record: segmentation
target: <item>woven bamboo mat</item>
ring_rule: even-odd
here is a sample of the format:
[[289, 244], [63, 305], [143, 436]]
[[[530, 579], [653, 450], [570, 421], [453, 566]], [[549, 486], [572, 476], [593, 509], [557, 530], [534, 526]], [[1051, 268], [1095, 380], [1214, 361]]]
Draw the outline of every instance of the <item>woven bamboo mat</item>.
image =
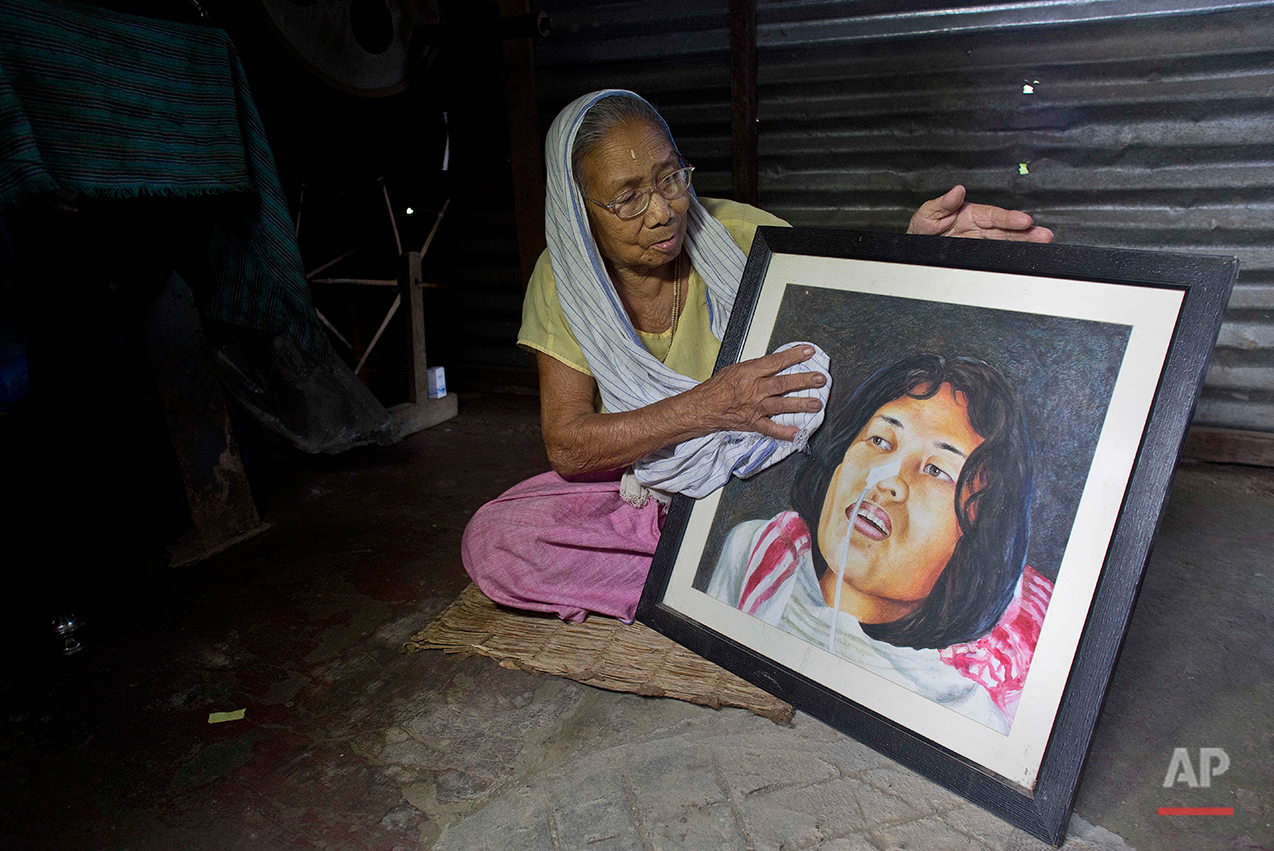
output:
[[739, 707], [783, 724], [791, 719], [793, 707], [643, 625], [627, 625], [615, 619], [593, 615], [583, 624], [566, 623], [555, 617], [523, 613], [498, 606], [472, 584], [428, 626], [405, 642], [404, 651], [439, 649], [448, 653], [477, 654], [497, 660], [502, 666], [561, 676], [599, 688], [648, 696], [674, 698], [709, 707]]

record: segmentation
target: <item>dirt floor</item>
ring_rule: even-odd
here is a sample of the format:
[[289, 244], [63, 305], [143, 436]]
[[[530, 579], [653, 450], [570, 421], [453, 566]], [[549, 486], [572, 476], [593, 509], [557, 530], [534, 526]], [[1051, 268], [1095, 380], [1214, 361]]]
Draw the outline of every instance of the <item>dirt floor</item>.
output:
[[[0, 690], [0, 849], [142, 849], [684, 848], [1028, 849], [1042, 845], [924, 781], [911, 781], [861, 746], [802, 714], [786, 729], [742, 712], [603, 692], [568, 681], [504, 669], [487, 659], [400, 652], [403, 645], [468, 584], [459, 557], [463, 526], [476, 507], [524, 477], [547, 469], [532, 396], [462, 396], [460, 417], [391, 447], [309, 458], [269, 442], [249, 447], [249, 469], [267, 533], [216, 559], [173, 573], [149, 560], [104, 558], [94, 568], [109, 578], [85, 610], [84, 651], [73, 657], [19, 653]], [[1274, 471], [1188, 464], [1180, 470], [1078, 793], [1073, 847], [1184, 851], [1274, 849], [1274, 564]], [[1207, 787], [1162, 786], [1175, 748], [1188, 748], [1196, 767], [1200, 747], [1224, 748], [1231, 765]], [[1231, 817], [1160, 817], [1164, 806], [1233, 806]], [[209, 713], [245, 709], [244, 719], [209, 725]], [[39, 544], [52, 566], [61, 542], [47, 539]], [[811, 800], [830, 809], [802, 817]]]

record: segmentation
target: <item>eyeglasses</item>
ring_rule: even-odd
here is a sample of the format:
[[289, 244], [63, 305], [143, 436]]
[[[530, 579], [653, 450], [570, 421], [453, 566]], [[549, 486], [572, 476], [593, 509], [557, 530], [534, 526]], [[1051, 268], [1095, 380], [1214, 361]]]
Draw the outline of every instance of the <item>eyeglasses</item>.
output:
[[690, 189], [693, 166], [685, 166], [659, 179], [653, 186], [640, 189], [629, 189], [609, 203], [603, 203], [591, 198], [586, 199], [614, 213], [620, 220], [631, 220], [643, 214], [648, 208], [652, 192], [657, 190], [663, 199], [671, 201], [681, 197]]

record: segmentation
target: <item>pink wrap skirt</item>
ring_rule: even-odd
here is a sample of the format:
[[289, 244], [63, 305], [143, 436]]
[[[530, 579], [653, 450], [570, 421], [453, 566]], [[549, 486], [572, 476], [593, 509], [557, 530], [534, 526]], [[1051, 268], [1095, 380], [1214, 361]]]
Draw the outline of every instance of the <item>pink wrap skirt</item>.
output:
[[477, 511], [468, 523], [463, 537], [462, 555], [465, 568], [478, 587], [495, 602], [515, 608], [556, 614], [567, 621], [581, 622], [592, 611], [629, 622], [633, 620], [663, 525], [663, 511], [653, 499], [640, 509], [630, 505], [620, 496], [618, 478], [601, 481], [567, 481], [553, 471], [523, 481]]

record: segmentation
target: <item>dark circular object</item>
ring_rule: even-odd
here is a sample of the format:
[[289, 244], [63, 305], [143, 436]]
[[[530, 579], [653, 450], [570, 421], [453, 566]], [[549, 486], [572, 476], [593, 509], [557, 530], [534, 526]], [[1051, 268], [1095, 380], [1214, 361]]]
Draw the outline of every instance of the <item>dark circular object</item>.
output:
[[386, 0], [352, 0], [349, 9], [349, 21], [351, 30], [357, 43], [369, 54], [376, 55], [384, 53], [394, 41], [394, 32], [393, 19]]
[[340, 91], [366, 97], [383, 97], [403, 91], [411, 79], [418, 79], [433, 62], [438, 49], [414, 35], [442, 22], [437, 0], [253, 0], [264, 19], [293, 56], [314, 75]]

